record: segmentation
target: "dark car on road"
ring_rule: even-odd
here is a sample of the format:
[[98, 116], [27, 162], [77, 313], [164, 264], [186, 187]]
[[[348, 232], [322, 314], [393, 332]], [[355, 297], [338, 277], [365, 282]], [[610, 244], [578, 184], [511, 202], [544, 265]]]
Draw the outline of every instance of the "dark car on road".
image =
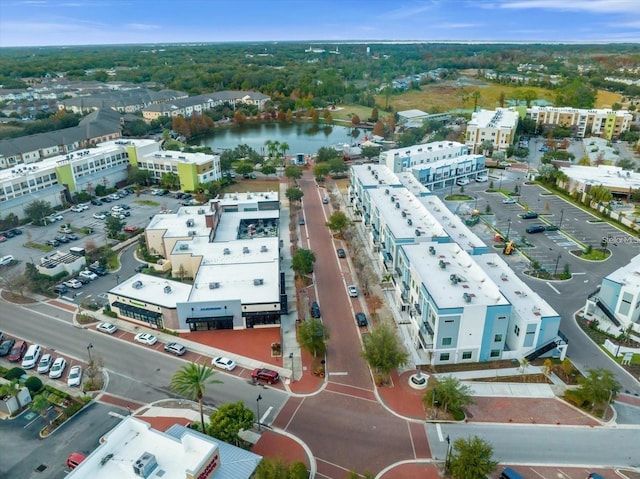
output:
[[364, 327], [368, 325], [367, 319], [365, 314], [361, 312], [359, 312], [355, 314], [355, 319], [359, 327]]
[[93, 263], [88, 267], [89, 271], [93, 272], [98, 275], [100, 276], [104, 276], [107, 274], [107, 270], [103, 267], [96, 263]]
[[314, 318], [319, 318], [321, 317], [321, 313], [319, 305], [316, 301], [313, 301], [310, 306], [311, 316]]
[[344, 249], [340, 248], [336, 250], [339, 258], [346, 258], [346, 253]]
[[263, 368], [258, 368], [253, 370], [251, 375], [254, 382], [262, 381], [271, 384], [273, 384], [279, 381], [279, 376], [278, 372], [269, 369]]
[[8, 355], [10, 351], [13, 347], [15, 343], [15, 339], [6, 339], [0, 343], [0, 357]]
[[96, 199], [92, 199], [91, 202], [92, 205], [97, 206], [101, 206], [103, 204], [100, 200]]
[[537, 233], [545, 232], [546, 228], [544, 225], [535, 225], [526, 228], [526, 232], [530, 234]]
[[523, 219], [533, 219], [538, 218], [538, 214], [537, 213], [532, 211], [528, 211], [528, 212], [523, 213], [519, 216]]

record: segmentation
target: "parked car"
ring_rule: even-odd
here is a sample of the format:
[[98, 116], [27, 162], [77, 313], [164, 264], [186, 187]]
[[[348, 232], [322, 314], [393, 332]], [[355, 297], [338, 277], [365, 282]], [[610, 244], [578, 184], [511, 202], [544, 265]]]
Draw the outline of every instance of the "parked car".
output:
[[465, 178], [464, 178], [456, 180], [456, 184], [459, 186], [465, 186], [469, 184], [469, 180]]
[[75, 289], [79, 289], [82, 287], [82, 283], [77, 279], [74, 279], [76, 278], [65, 281], [63, 284], [69, 288]]
[[21, 366], [24, 369], [29, 369], [34, 368], [37, 364], [42, 352], [41, 346], [37, 344], [30, 345], [25, 354], [22, 361]]
[[59, 285], [54, 286], [53, 291], [55, 293], [60, 294], [64, 294], [68, 292], [68, 287], [63, 284]]
[[324, 204], [328, 204], [329, 202], [329, 198], [328, 196], [324, 196], [322, 200], [323, 205]]
[[506, 198], [501, 202], [504, 204], [515, 204], [517, 203], [517, 199], [515, 198]]
[[278, 372], [269, 369], [263, 368], [258, 368], [253, 370], [251, 375], [254, 382], [261, 381], [271, 384], [277, 383], [279, 380], [279, 376]]
[[305, 219], [302, 217], [300, 217], [299, 222], [298, 220], [299, 225], [305, 225], [306, 223], [305, 224]]
[[153, 189], [151, 192], [152, 195], [159, 195], [161, 194], [163, 190], [161, 189]]
[[538, 214], [537, 213], [532, 211], [530, 211], [520, 214], [520, 217], [523, 219], [533, 219], [538, 218]]
[[81, 386], [82, 372], [82, 367], [78, 365], [74, 365], [70, 370], [67, 381], [67, 385], [71, 387], [77, 386]]
[[96, 330], [102, 332], [109, 334], [113, 334], [117, 331], [117, 327], [111, 323], [105, 322], [101, 322], [96, 328]]
[[111, 210], [112, 212], [117, 213], [123, 212], [124, 210], [120, 205], [116, 205], [111, 208]]
[[92, 282], [91, 281], [91, 280], [85, 277], [79, 276], [73, 279], [77, 279], [82, 285], [86, 285]]
[[153, 335], [148, 333], [139, 333], [135, 335], [134, 340], [137, 342], [148, 345], [153, 345], [157, 342], [157, 338]]
[[12, 255], [8, 255], [1, 258], [0, 259], [0, 266], [7, 266], [11, 264], [15, 259]]
[[92, 272], [89, 270], [82, 270], [84, 271], [80, 272], [78, 276], [86, 278], [92, 281], [98, 278], [98, 276], [96, 273]]
[[20, 361], [26, 352], [28, 346], [25, 341], [20, 341], [15, 343], [9, 351], [7, 358], [10, 362], [16, 362]]
[[96, 199], [92, 199], [91, 202], [92, 205], [97, 206], [101, 206], [103, 204], [100, 200]]
[[546, 229], [547, 228], [543, 225], [535, 225], [526, 228], [526, 232], [530, 234], [544, 232]]
[[214, 357], [216, 358], [212, 359], [212, 364], [217, 367], [224, 370], [231, 371], [235, 369], [236, 367], [236, 363], [232, 360], [228, 358], [224, 357]]
[[7, 231], [3, 231], [5, 232], [0, 233], [0, 235], [5, 236], [7, 239], [12, 238], [16, 235], [10, 230]]
[[340, 248], [336, 250], [339, 258], [346, 258], [346, 253], [344, 249]]
[[60, 243], [68, 243], [71, 241], [64, 235], [56, 235], [54, 239]]
[[146, 264], [140, 264], [136, 266], [135, 271], [138, 272], [142, 272], [143, 270], [148, 268], [148, 265]]
[[104, 276], [108, 273], [105, 267], [100, 266], [98, 262], [96, 262], [91, 264], [88, 268], [91, 271], [95, 273], [100, 276]]
[[313, 301], [310, 306], [311, 314], [312, 318], [319, 318], [321, 317], [321, 313], [319, 305], [316, 301]]
[[85, 460], [87, 456], [81, 453], [77, 452], [73, 452], [67, 457], [66, 464], [71, 470], [75, 469], [81, 462]]
[[53, 364], [49, 373], [49, 378], [56, 379], [61, 378], [66, 368], [66, 359], [62, 357], [58, 357]]
[[68, 240], [78, 240], [78, 238], [77, 234], [73, 233], [70, 233], [66, 235], [66, 236]]
[[57, 240], [53, 239], [55, 240], [48, 240], [46, 241], [46, 245], [54, 247], [58, 247], [60, 244]]
[[353, 298], [358, 297], [358, 291], [356, 286], [354, 285], [348, 285], [347, 288], [349, 296]]
[[109, 198], [116, 201], [122, 198], [120, 196], [118, 193], [113, 193], [109, 195]]
[[85, 210], [79, 205], [73, 205], [70, 210], [74, 212], [81, 212]]
[[484, 175], [479, 175], [481, 176], [476, 177], [476, 182], [486, 182], [488, 181], [488, 177]]
[[133, 233], [137, 231], [138, 231], [139, 228], [137, 226], [129, 225], [124, 227], [124, 232], [129, 233]]
[[106, 196], [106, 197], [101, 198], [102, 203], [108, 203], [112, 202], [112, 199], [110, 197]]
[[40, 374], [44, 374], [48, 373], [52, 366], [53, 362], [53, 356], [48, 353], [43, 355], [38, 364], [37, 368], [37, 372]]
[[7, 339], [1, 342], [0, 345], [0, 357], [7, 356], [12, 349], [15, 344], [15, 339], [10, 338], [12, 339]]
[[0, 242], [4, 242], [7, 241], [7, 237], [3, 235], [0, 235]]
[[364, 327], [368, 325], [367, 319], [365, 314], [361, 312], [359, 312], [355, 314], [355, 319], [359, 327]]
[[175, 342], [168, 342], [170, 343], [166, 343], [164, 347], [164, 351], [171, 353], [177, 356], [181, 356], [185, 354], [187, 350], [185, 346], [179, 343]]
[[129, 210], [132, 208], [129, 205], [125, 204], [120, 204], [122, 205], [118, 205], [124, 210]]
[[103, 220], [106, 219], [106, 215], [105, 215], [102, 213], [94, 213], [93, 216], [94, 220], [95, 219]]

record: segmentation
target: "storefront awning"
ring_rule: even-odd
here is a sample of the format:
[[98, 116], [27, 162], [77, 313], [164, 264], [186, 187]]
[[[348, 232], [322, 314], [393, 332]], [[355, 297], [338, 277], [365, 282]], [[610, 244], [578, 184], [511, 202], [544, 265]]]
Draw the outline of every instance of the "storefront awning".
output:
[[188, 324], [193, 323], [203, 322], [207, 322], [226, 321], [233, 320], [233, 315], [227, 316], [207, 317], [191, 318], [187, 318], [186, 321]]
[[119, 309], [123, 311], [128, 311], [130, 312], [148, 316], [156, 319], [163, 315], [162, 314], [154, 311], [151, 311], [125, 303], [119, 302], [114, 302], [111, 306]]

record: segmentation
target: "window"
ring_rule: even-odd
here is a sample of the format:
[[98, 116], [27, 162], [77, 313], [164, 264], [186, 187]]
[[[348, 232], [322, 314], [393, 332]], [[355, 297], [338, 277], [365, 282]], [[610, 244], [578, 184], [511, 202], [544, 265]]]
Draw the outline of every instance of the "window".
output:
[[500, 355], [500, 350], [491, 350], [490, 355], [490, 357], [494, 358], [495, 357], [499, 357]]
[[449, 361], [450, 357], [450, 353], [441, 353], [440, 356], [440, 361]]
[[462, 353], [462, 359], [464, 360], [468, 360], [472, 359], [472, 353], [471, 351], [467, 351]]
[[451, 337], [447, 337], [442, 339], [442, 346], [450, 346], [452, 343], [452, 339]]
[[502, 334], [496, 334], [494, 337], [494, 342], [502, 342]]

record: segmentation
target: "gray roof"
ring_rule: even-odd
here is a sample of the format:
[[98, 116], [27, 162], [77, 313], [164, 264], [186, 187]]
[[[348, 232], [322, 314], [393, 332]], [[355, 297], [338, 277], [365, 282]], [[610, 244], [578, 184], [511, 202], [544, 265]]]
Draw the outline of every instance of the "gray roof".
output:
[[123, 108], [133, 105], [150, 105], [156, 103], [185, 97], [188, 93], [172, 90], [167, 90], [155, 91], [143, 88], [128, 90], [120, 90], [94, 94], [89, 96], [81, 96], [60, 101], [61, 104], [85, 109], [96, 108]]
[[177, 423], [164, 432], [168, 435], [180, 439], [187, 432], [194, 434], [206, 440], [215, 442], [218, 446], [220, 461], [220, 466], [215, 475], [215, 479], [249, 479], [258, 465], [263, 457], [253, 453], [203, 434], [199, 432], [178, 424]]
[[206, 103], [210, 101], [219, 102], [217, 101], [228, 102], [237, 100], [247, 96], [253, 100], [266, 100], [270, 98], [269, 96], [259, 92], [249, 91], [219, 91], [175, 100], [148, 106], [144, 111], [165, 112], [169, 112], [173, 110]]

